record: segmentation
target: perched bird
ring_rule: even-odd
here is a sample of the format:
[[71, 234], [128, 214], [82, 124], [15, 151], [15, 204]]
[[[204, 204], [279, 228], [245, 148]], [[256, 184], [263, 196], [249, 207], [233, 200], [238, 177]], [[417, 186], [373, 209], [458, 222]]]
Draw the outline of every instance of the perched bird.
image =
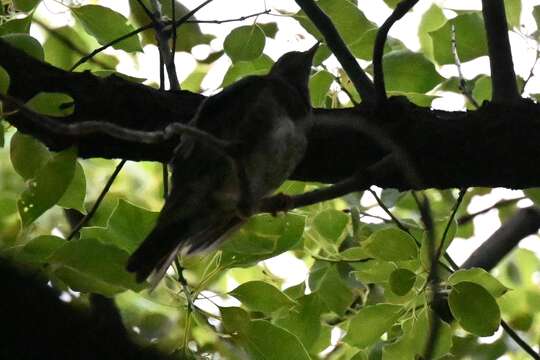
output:
[[311, 121], [311, 109], [308, 86], [312, 60], [318, 45], [305, 52], [290, 52], [283, 55], [273, 66], [267, 75], [246, 77], [206, 100], [190, 124], [223, 140], [238, 144], [235, 157], [229, 157], [199, 139], [184, 135], [171, 163], [172, 171], [172, 188], [154, 228], [141, 245], [129, 258], [127, 270], [135, 273], [138, 281], [143, 281], [153, 272], [152, 281], [158, 282], [180, 250], [192, 252], [214, 246], [238, 228], [253, 212], [259, 200], [275, 191], [290, 175], [304, 155], [307, 143], [306, 132]]

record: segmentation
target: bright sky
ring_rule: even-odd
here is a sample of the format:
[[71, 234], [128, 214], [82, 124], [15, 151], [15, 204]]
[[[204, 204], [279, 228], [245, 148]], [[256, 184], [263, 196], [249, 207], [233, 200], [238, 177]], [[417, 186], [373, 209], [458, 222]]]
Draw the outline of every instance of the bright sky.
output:
[[[235, 18], [259, 12], [269, 8], [277, 15], [277, 10], [292, 12], [299, 10], [293, 0], [215, 0], [197, 14], [197, 18], [208, 20]], [[284, 53], [293, 50], [303, 50], [309, 48], [316, 41], [301, 28], [295, 20], [281, 16], [264, 15], [257, 18], [258, 22], [278, 22], [280, 29], [275, 38], [267, 41], [266, 53], [275, 59]], [[433, 2], [449, 9], [480, 9], [481, 0], [420, 0], [413, 10], [392, 28], [390, 35], [400, 39], [412, 50], [419, 50], [419, 45], [416, 30], [422, 14]], [[459, 264], [479, 245], [501, 225], [495, 209], [486, 214], [479, 216], [474, 220], [476, 232], [473, 238], [466, 240], [456, 240], [448, 250]], [[143, 54], [137, 55], [137, 63], [121, 51], [108, 50], [124, 60], [117, 70], [136, 76], [158, 81], [157, 50], [152, 46], [146, 46]], [[307, 271], [303, 262], [297, 260], [289, 253], [265, 262], [272, 272], [279, 276], [287, 279], [287, 285], [298, 283], [305, 278]], [[516, 72], [524, 78], [528, 76], [535, 58], [536, 45], [520, 35], [513, 33], [511, 39]], [[40, 7], [37, 15], [56, 26], [60, 26], [71, 22], [68, 12], [64, 6], [55, 1], [45, 0]], [[521, 191], [512, 191], [504, 189], [496, 189], [489, 195], [474, 198], [469, 207], [469, 211], [477, 211], [489, 206], [502, 198], [514, 198], [522, 195]], [[358, 1], [359, 6], [370, 20], [381, 24], [391, 12], [382, 0]], [[202, 86], [208, 94], [216, 91], [230, 62], [226, 57], [222, 57], [212, 67]], [[211, 44], [212, 49], [218, 50], [222, 48], [223, 40], [230, 30], [242, 23], [235, 22], [222, 24], [201, 24], [202, 31], [218, 36]], [[461, 65], [465, 78], [471, 78], [480, 73], [489, 73], [489, 63], [487, 56]], [[523, 8], [522, 14], [523, 32], [531, 33], [537, 28], [531, 13], [532, 6], [540, 4], [540, 0], [522, 0]], [[175, 57], [180, 79], [187, 77], [197, 65], [192, 54], [183, 53]], [[463, 98], [453, 93], [433, 102], [435, 107], [454, 110], [463, 108]], [[103, 0], [100, 3], [128, 15], [127, 1]], [[536, 236], [531, 236], [519, 245], [535, 250], [540, 254], [540, 244]], [[445, 77], [457, 75], [456, 66], [446, 66], [439, 70]], [[540, 93], [540, 81], [534, 78], [526, 89], [532, 93]], [[183, 4], [190, 8], [197, 6], [203, 0], [182, 0]], [[209, 51], [208, 47], [202, 45], [194, 52], [203, 54]], [[525, 200], [518, 204], [523, 207], [531, 205], [531, 201]], [[449, 10], [444, 12], [448, 18], [456, 15], [453, 11]], [[32, 34], [39, 38], [44, 38], [37, 28]], [[365, 198], [363, 204], [372, 204], [374, 200]], [[255, 19], [248, 19], [243, 24], [252, 24]], [[329, 64], [331, 68], [337, 64], [330, 59]], [[285, 260], [287, 265], [283, 266]]]

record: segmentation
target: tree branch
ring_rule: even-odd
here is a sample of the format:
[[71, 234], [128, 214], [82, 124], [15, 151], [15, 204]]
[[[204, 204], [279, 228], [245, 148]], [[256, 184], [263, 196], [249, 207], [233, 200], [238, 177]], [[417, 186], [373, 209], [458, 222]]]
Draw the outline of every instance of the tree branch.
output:
[[530, 207], [528, 208], [520, 209], [511, 219], [506, 222], [476, 250], [468, 258], [460, 267], [466, 269], [466, 268], [479, 267], [487, 271], [491, 270], [526, 236], [536, 233], [540, 227], [540, 209], [536, 207]]
[[517, 85], [508, 34], [508, 28], [503, 0], [482, 0], [482, 5], [487, 37], [488, 49], [490, 62], [492, 83], [493, 90], [492, 101], [499, 104], [512, 104], [517, 102], [521, 99]]
[[384, 51], [384, 47], [386, 42], [388, 33], [392, 26], [406, 14], [419, 0], [403, 0], [397, 5], [392, 13], [379, 29], [376, 38], [373, 50], [373, 55], [372, 59], [373, 63], [373, 74], [376, 97], [376, 102], [378, 106], [382, 106], [386, 101], [387, 98], [384, 80], [383, 62], [382, 59]]
[[366, 105], [375, 105], [375, 88], [370, 80], [357, 62], [355, 58], [349, 50], [330, 19], [316, 4], [313, 0], [295, 0], [297, 4], [301, 7], [308, 17], [322, 34], [328, 46], [339, 61]]

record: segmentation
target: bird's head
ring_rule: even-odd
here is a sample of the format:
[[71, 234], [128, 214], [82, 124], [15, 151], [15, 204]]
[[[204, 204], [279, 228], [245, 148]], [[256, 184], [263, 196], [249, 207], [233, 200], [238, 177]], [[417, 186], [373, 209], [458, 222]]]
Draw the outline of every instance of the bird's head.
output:
[[313, 47], [306, 51], [302, 52], [297, 51], [289, 52], [280, 57], [272, 67], [270, 71], [269, 75], [279, 77], [296, 86], [307, 86], [309, 78], [313, 57], [320, 43], [316, 43]]

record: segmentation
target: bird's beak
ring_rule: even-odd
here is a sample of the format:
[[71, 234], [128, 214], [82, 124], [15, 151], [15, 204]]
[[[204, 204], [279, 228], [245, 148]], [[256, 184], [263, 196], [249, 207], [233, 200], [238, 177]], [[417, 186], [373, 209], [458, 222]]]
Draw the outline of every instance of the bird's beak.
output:
[[317, 41], [310, 49], [306, 51], [306, 54], [310, 56], [312, 59], [318, 48], [321, 42]]

